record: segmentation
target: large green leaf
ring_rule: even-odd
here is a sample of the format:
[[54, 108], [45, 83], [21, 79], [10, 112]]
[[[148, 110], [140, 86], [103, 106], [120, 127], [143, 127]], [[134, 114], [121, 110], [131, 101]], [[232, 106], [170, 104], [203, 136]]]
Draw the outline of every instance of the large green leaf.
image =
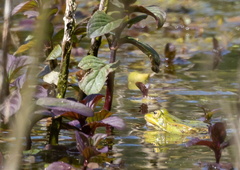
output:
[[132, 11], [137, 12], [139, 12], [144, 13], [153, 17], [154, 17], [155, 21], [156, 20], [158, 28], [161, 28], [163, 25], [166, 19], [166, 14], [160, 7], [156, 6], [150, 6], [146, 7], [140, 6], [133, 6], [132, 9]]
[[79, 67], [83, 70], [87, 70], [91, 69], [96, 70], [100, 69], [100, 68], [105, 66], [106, 64], [100, 59], [94, 56], [88, 55], [89, 56], [85, 56], [78, 65], [78, 67]]
[[46, 60], [49, 61], [47, 60], [52, 60], [56, 59], [61, 56], [62, 52], [62, 49], [60, 45], [58, 43], [58, 46], [57, 44], [48, 56]]
[[89, 21], [87, 27], [87, 32], [89, 37], [92, 38], [98, 37], [110, 32], [115, 29], [119, 27], [122, 22], [123, 22], [124, 18], [120, 19], [116, 19], [108, 15], [102, 11], [98, 11], [94, 13], [94, 14]]
[[87, 95], [99, 93], [102, 88], [103, 87], [109, 73], [113, 71], [118, 67], [119, 63], [119, 61], [118, 61], [114, 63], [106, 64], [100, 59], [96, 57], [92, 56], [85, 56], [80, 62], [78, 66], [82, 69], [85, 70], [90, 70], [89, 73], [84, 76], [79, 83], [79, 85], [80, 89], [84, 91]]
[[151, 67], [154, 72], [159, 72], [159, 70], [160, 62], [161, 62], [159, 54], [149, 45], [145, 43], [139, 41], [131, 37], [125, 37], [120, 39], [120, 44], [127, 43], [133, 44], [134, 45], [139, 48], [142, 52], [148, 56], [151, 62], [152, 66], [153, 67]]

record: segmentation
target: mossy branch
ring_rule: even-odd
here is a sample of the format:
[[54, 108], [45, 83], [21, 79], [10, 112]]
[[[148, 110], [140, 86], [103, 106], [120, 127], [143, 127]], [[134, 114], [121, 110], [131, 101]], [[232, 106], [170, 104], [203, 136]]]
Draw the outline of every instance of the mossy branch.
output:
[[63, 19], [64, 21], [64, 35], [62, 43], [62, 50], [61, 69], [59, 77], [58, 86], [58, 92], [57, 97], [60, 98], [64, 98], [66, 91], [67, 87], [68, 73], [69, 72], [68, 69], [70, 60], [70, 56], [72, 47], [72, 35], [74, 30], [75, 24], [75, 15], [76, 5], [77, 7], [75, 0], [67, 0], [66, 2], [66, 6], [65, 15]]
[[[66, 0], [66, 8], [64, 18], [63, 17], [64, 23], [64, 35], [62, 43], [62, 52], [61, 65], [60, 69], [61, 69], [58, 82], [57, 89], [58, 91], [57, 98], [64, 98], [66, 93], [68, 80], [69, 66], [71, 52], [72, 46], [72, 35], [74, 30], [75, 24], [75, 11], [77, 6], [75, 0]], [[52, 126], [51, 126], [49, 142], [50, 144], [54, 145], [58, 144], [58, 137], [61, 125], [61, 116], [60, 118], [54, 119], [52, 121]]]

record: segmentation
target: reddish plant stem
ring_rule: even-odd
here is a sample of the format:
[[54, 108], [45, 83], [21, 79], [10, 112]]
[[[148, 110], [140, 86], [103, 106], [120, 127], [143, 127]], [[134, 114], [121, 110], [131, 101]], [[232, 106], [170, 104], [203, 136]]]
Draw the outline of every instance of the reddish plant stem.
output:
[[[111, 72], [108, 76], [107, 82], [107, 86], [105, 100], [104, 109], [110, 111], [112, 106], [113, 95], [114, 91], [114, 84], [115, 72]], [[110, 60], [110, 64], [111, 63], [115, 62], [116, 58], [116, 52], [117, 52], [116, 48], [111, 48]]]

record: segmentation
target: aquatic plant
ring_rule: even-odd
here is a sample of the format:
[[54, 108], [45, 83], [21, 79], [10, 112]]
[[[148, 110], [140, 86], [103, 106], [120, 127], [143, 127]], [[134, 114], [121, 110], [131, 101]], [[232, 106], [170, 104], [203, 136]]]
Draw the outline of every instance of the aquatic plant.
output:
[[226, 134], [227, 135], [226, 131], [225, 124], [221, 122], [218, 122], [213, 125], [209, 126], [209, 133], [211, 140], [204, 140], [197, 138], [195, 138], [191, 140], [187, 143], [186, 144], [187, 147], [194, 145], [202, 145], [207, 146], [213, 151], [215, 155], [216, 163], [218, 163], [220, 162], [221, 154], [223, 149], [230, 145], [230, 141], [226, 141], [225, 143]]
[[6, 82], [8, 85], [5, 90], [8, 91], [9, 95], [8, 96], [0, 106], [1, 117], [0, 121], [6, 124], [9, 122], [10, 117], [14, 115], [20, 108], [22, 99], [21, 93], [20, 92], [26, 80], [27, 65], [31, 64], [31, 57], [27, 56], [22, 56], [16, 57], [12, 55], [7, 55], [7, 59], [6, 72], [7, 73]]
[[[25, 115], [24, 118], [30, 120], [24, 127], [26, 132], [19, 133], [20, 138], [26, 134], [26, 149], [31, 149], [31, 130], [40, 119], [51, 118], [52, 121], [49, 132], [49, 144], [54, 145], [58, 144], [59, 131], [62, 129], [74, 130], [77, 144], [77, 148], [84, 158], [87, 164], [90, 158], [106, 150], [98, 150], [97, 145], [107, 134], [111, 134], [113, 128], [121, 130], [124, 126], [123, 120], [117, 117], [112, 116], [111, 109], [114, 85], [114, 71], [117, 69], [120, 62], [116, 60], [116, 53], [118, 48], [125, 43], [133, 44], [149, 57], [154, 72], [159, 72], [160, 58], [157, 52], [150, 46], [131, 37], [121, 35], [127, 29], [150, 16], [156, 20], [157, 28], [161, 28], [165, 22], [166, 16], [165, 12], [156, 6], [142, 7], [144, 6], [134, 5], [134, 1], [106, 1], [102, 0], [98, 9], [94, 11], [91, 17], [88, 17], [77, 23], [75, 19], [76, 3], [74, 0], [67, 0], [66, 4], [50, 2], [30, 0], [19, 4], [11, 11], [12, 17], [16, 17], [20, 14], [24, 14], [27, 18], [32, 20], [28, 27], [33, 26], [37, 30], [41, 30], [41, 34], [30, 31], [23, 44], [14, 50], [14, 56], [7, 56], [8, 64], [5, 68], [8, 74], [6, 90], [11, 92], [1, 105], [0, 107], [2, 118], [5, 124], [10, 124], [15, 122], [15, 118], [18, 120], [20, 113], [17, 113], [22, 105], [20, 90], [25, 84], [25, 80], [34, 75], [35, 77], [30, 84], [26, 84], [26, 90], [29, 85], [33, 85], [36, 79], [36, 64], [39, 64], [34, 57], [34, 62], [28, 63], [25, 56], [18, 56], [24, 54], [34, 49], [38, 60], [47, 63], [43, 71], [38, 74], [38, 78], [46, 79], [45, 75], [49, 73], [54, 75], [49, 82], [44, 83], [44, 88], [42, 85], [36, 86], [35, 100], [30, 100], [34, 96], [29, 95], [27, 99], [30, 101], [30, 106], [38, 105], [37, 109], [33, 114]], [[78, 46], [81, 39], [86, 36], [93, 40], [88, 53], [77, 66], [81, 68], [82, 75], [78, 77], [79, 81], [78, 84], [79, 88], [68, 82], [69, 75], [71, 50], [73, 46]], [[109, 46], [110, 54], [109, 65], [97, 57], [103, 35], [105, 36]], [[107, 87], [103, 109], [94, 113], [94, 108], [97, 102], [104, 97], [99, 94], [106, 81]], [[80, 97], [65, 99], [66, 90], [70, 87], [74, 87], [78, 93], [85, 93]], [[56, 17], [63, 14], [64, 24], [61, 29], [54, 26]], [[106, 127], [106, 134], [96, 134], [95, 131], [99, 127]], [[29, 64], [30, 68], [35, 67], [32, 75], [29, 69], [21, 70]], [[57, 58], [61, 57], [60, 69], [57, 64]], [[21, 69], [20, 77], [14, 77]], [[33, 110], [31, 106], [28, 113]]]
[[[104, 4], [105, 1], [101, 1], [103, 5], [102, 9], [97, 11], [93, 14], [88, 22], [87, 27], [87, 35], [94, 40], [89, 52], [89, 56], [84, 57], [80, 62], [78, 66], [83, 70], [88, 72], [79, 82], [79, 87], [84, 93], [89, 94], [97, 93], [101, 90], [106, 80], [107, 84], [106, 95], [104, 107], [107, 111], [111, 109], [113, 93], [114, 85], [114, 72], [120, 62], [116, 60], [116, 56], [118, 48], [125, 43], [129, 43], [137, 47], [144, 53], [148, 56], [152, 65], [152, 69], [155, 73], [159, 71], [160, 59], [159, 55], [152, 47], [145, 43], [139, 41], [129, 36], [122, 36], [124, 29], [130, 28], [132, 25], [136, 24], [145, 19], [149, 16], [151, 16], [156, 20], [157, 28], [161, 28], [165, 22], [166, 16], [165, 12], [157, 6], [150, 6], [146, 7], [137, 5], [133, 5], [135, 1], [118, 1], [120, 2], [109, 1], [108, 3]], [[105, 36], [107, 40], [110, 51], [110, 55], [109, 64], [104, 64], [104, 62], [97, 58], [98, 52], [101, 42], [103, 36]], [[136, 15], [136, 13], [140, 13], [142, 15]]]

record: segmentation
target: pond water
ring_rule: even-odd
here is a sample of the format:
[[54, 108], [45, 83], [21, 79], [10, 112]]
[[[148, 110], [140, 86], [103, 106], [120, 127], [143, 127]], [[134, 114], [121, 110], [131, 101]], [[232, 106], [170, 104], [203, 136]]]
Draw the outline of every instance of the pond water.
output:
[[[238, 100], [239, 79], [238, 70], [240, 51], [240, 2], [232, 0], [204, 0], [190, 1], [192, 0], [170, 1], [155, 0], [150, 3], [145, 1], [139, 3], [146, 5], [156, 4], [168, 11], [168, 16], [167, 23], [173, 24], [175, 29], [173, 29], [166, 24], [161, 30], [153, 31], [155, 27], [152, 20], [148, 20], [145, 24], [150, 25], [149, 32], [143, 32], [138, 35], [139, 40], [149, 44], [162, 55], [164, 54], [164, 48], [167, 43], [172, 43], [176, 46], [178, 59], [175, 64], [175, 74], [170, 74], [164, 73], [164, 65], [162, 65], [160, 73], [154, 74], [151, 70], [149, 59], [137, 49], [133, 49], [128, 46], [123, 46], [118, 52], [117, 57], [121, 62], [120, 68], [117, 70], [116, 75], [114, 98], [112, 112], [117, 116], [122, 118], [126, 125], [125, 129], [121, 131], [114, 130], [114, 135], [108, 138], [107, 143], [112, 146], [112, 150], [109, 153], [100, 155], [92, 159], [91, 162], [97, 162], [105, 169], [205, 169], [199, 164], [215, 162], [214, 153], [208, 148], [204, 146], [192, 146], [188, 148], [184, 145], [192, 136], [181, 137], [177, 137], [147, 128], [144, 118], [144, 114], [141, 108], [147, 105], [149, 112], [163, 108], [168, 109], [170, 113], [182, 119], [196, 120], [203, 116], [203, 110], [196, 105], [205, 105], [210, 109], [221, 108], [213, 117], [213, 122], [221, 121], [226, 122], [227, 126], [228, 138], [233, 135], [234, 129], [230, 128], [231, 121], [237, 117], [236, 103]], [[57, 151], [46, 151], [33, 154], [25, 154], [22, 169], [43, 169], [44, 165], [51, 162], [60, 160], [79, 167], [82, 163], [83, 159], [76, 154]], [[148, 82], [151, 86], [149, 96], [155, 99], [147, 103], [143, 104], [141, 100], [142, 96], [140, 90], [130, 90], [128, 87], [128, 75], [135, 71], [150, 75]], [[40, 149], [44, 148], [47, 142], [47, 137], [46, 130], [48, 122], [46, 120], [39, 122], [32, 132], [33, 149]], [[213, 61], [214, 57], [212, 41], [213, 36], [217, 38], [222, 49], [222, 58], [218, 66], [213, 70]], [[235, 157], [233, 153], [235, 146], [231, 146], [222, 151], [221, 163], [230, 163], [234, 164]], [[60, 136], [60, 144], [74, 146], [75, 139], [73, 133], [68, 131], [61, 131]], [[100, 50], [100, 57], [108, 59], [109, 53], [105, 50]], [[185, 28], [181, 29], [180, 17], [188, 24]], [[108, 161], [116, 165], [108, 168]], [[226, 113], [225, 107], [231, 107], [230, 111]], [[4, 142], [0, 144], [3, 148], [6, 143]]]

